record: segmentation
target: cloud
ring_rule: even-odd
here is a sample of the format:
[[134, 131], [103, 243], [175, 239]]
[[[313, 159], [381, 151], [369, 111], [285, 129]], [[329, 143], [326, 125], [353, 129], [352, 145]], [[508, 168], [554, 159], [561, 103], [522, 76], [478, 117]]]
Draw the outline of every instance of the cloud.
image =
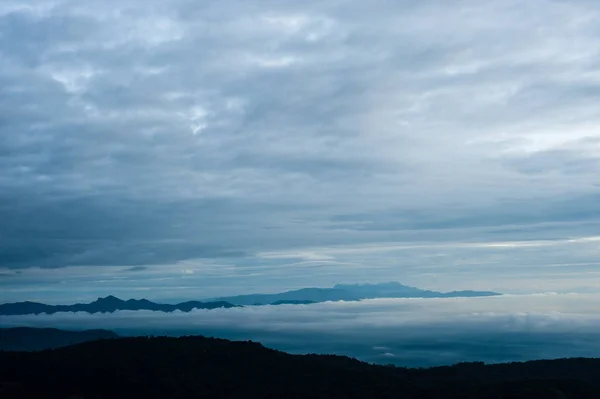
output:
[[237, 339], [259, 340], [266, 345], [298, 353], [318, 352], [347, 354], [370, 361], [406, 365], [421, 365], [444, 364], [467, 360], [506, 361], [579, 355], [592, 356], [600, 354], [600, 347], [594, 338], [600, 321], [596, 311], [600, 300], [599, 294], [551, 294], [517, 295], [481, 298], [413, 299], [381, 299], [356, 302], [334, 302], [305, 305], [266, 306], [167, 313], [147, 311], [121, 311], [110, 314], [60, 313], [52, 315], [22, 316], [2, 316], [0, 320], [3, 326], [23, 325], [69, 328], [111, 328], [123, 334], [199, 334]]
[[[286, 263], [265, 260], [258, 254], [409, 242], [481, 241], [500, 242], [596, 236], [599, 216], [597, 78], [599, 13], [593, 2], [507, 1], [500, 3], [463, 2], [356, 2], [308, 1], [296, 4], [263, 0], [250, 3], [232, 0], [207, 5], [188, 0], [137, 2], [18, 0], [0, 5], [0, 170], [0, 262], [4, 269], [30, 269], [33, 273], [9, 285], [12, 290], [41, 288], [32, 276], [44, 274], [37, 269], [88, 269], [149, 267], [132, 279], [137, 289], [159, 269], [181, 270], [182, 261], [266, 268], [256, 286], [292, 285], [295, 276]], [[400, 258], [388, 261], [357, 256], [332, 259], [331, 267], [312, 267], [310, 280], [393, 276], [419, 281], [419, 275], [430, 272]], [[461, 280], [460, 258], [453, 258], [442, 272]], [[486, 259], [512, 269], [514, 259], [487, 252]], [[565, 257], [559, 262], [577, 264], [593, 258], [590, 252]], [[53, 283], [70, 280], [57, 271]], [[470, 277], [473, 286], [481, 282], [482, 273]], [[460, 255], [473, 259], [481, 252]]]
[[140, 266], [135, 266], [123, 270], [123, 272], [140, 272], [147, 271], [148, 269], [148, 267]]
[[[597, 236], [586, 237], [516, 241], [463, 241], [453, 242], [446, 239], [435, 242], [392, 242], [373, 244], [311, 247], [258, 253], [250, 257], [233, 257], [181, 261], [174, 264], [146, 266], [145, 270], [135, 272], [107, 267], [89, 266], [72, 266], [53, 269], [37, 268], [22, 269], [18, 275], [8, 270], [11, 278], [0, 279], [4, 302], [31, 300], [58, 304], [78, 301], [87, 302], [109, 295], [115, 295], [124, 299], [143, 297], [160, 302], [174, 302], [253, 293], [272, 293], [307, 287], [331, 287], [338, 283], [368, 282], [373, 283], [396, 281], [426, 289], [444, 291], [478, 289], [505, 293], [558, 292], [600, 293], [600, 286], [597, 282], [600, 250]], [[545, 228], [552, 232], [552, 224]]]

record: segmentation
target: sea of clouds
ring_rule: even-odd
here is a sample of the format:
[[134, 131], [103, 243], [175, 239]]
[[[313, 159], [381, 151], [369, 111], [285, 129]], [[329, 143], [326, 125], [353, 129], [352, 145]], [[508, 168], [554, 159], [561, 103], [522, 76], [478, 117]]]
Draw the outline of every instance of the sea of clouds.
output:
[[267, 346], [295, 353], [333, 353], [351, 356], [370, 362], [408, 366], [425, 366], [449, 364], [461, 361], [499, 362], [561, 357], [600, 356], [600, 343], [597, 339], [600, 317], [597, 313], [600, 303], [600, 294], [561, 294], [549, 293], [532, 295], [510, 295], [482, 298], [388, 299], [365, 300], [357, 302], [330, 302], [307, 305], [258, 306], [223, 309], [168, 313], [149, 311], [119, 311], [111, 314], [59, 313], [51, 315], [0, 316], [0, 323], [3, 327], [22, 326], [80, 329], [104, 328], [113, 330], [123, 335], [149, 334], [156, 335], [183, 335], [198, 334], [232, 339], [255, 340]]

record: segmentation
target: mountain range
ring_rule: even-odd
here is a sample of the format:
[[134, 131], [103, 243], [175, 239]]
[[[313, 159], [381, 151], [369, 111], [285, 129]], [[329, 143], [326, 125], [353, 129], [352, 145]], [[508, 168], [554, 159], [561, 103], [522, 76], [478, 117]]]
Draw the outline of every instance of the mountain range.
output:
[[110, 313], [120, 310], [147, 310], [167, 312], [172, 312], [176, 310], [188, 312], [194, 309], [204, 309], [227, 308], [236, 307], [233, 304], [221, 301], [205, 302], [195, 301], [191, 301], [174, 304], [163, 304], [155, 303], [145, 299], [135, 300], [137, 299], [122, 300], [111, 295], [103, 298], [99, 298], [91, 303], [79, 303], [71, 305], [50, 305], [34, 302], [23, 302], [0, 304], [0, 315], [9, 315], [42, 314], [40, 313], [53, 314], [59, 312], [77, 312], [100, 313]]
[[252, 305], [283, 304], [291, 303], [296, 304], [305, 304], [332, 301], [356, 301], [364, 299], [389, 298], [437, 298], [494, 296], [502, 294], [489, 291], [463, 291], [441, 292], [420, 289], [415, 287], [407, 286], [397, 282], [389, 282], [376, 284], [338, 284], [331, 288], [307, 288], [272, 294], [254, 294], [214, 298], [213, 300], [224, 301], [232, 304], [245, 306]]
[[216, 298], [203, 301], [189, 301], [176, 304], [162, 304], [153, 302], [146, 299], [136, 299], [122, 300], [112, 295], [98, 299], [90, 303], [79, 303], [71, 305], [51, 305], [35, 302], [23, 302], [0, 304], [0, 315], [50, 314], [62, 312], [111, 313], [120, 310], [147, 310], [167, 312], [179, 311], [188, 312], [194, 309], [205, 309], [228, 308], [239, 306], [285, 305], [296, 305], [309, 304], [330, 301], [358, 301], [364, 299], [389, 298], [436, 298], [493, 296], [502, 294], [489, 291], [463, 291], [441, 292], [424, 290], [394, 282], [375, 284], [338, 284], [331, 288], [305, 288], [273, 294], [255, 294]]

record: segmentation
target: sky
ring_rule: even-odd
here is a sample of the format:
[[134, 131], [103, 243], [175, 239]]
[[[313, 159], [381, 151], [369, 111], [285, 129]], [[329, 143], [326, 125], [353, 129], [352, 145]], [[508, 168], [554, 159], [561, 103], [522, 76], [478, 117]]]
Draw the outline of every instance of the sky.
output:
[[471, 289], [525, 295], [544, 293], [591, 295], [600, 292], [600, 6], [593, 0], [390, 1], [158, 0], [4, 0], [0, 2], [0, 302], [33, 300], [56, 304], [90, 300], [107, 295], [171, 301], [349, 283], [394, 281], [440, 291]]

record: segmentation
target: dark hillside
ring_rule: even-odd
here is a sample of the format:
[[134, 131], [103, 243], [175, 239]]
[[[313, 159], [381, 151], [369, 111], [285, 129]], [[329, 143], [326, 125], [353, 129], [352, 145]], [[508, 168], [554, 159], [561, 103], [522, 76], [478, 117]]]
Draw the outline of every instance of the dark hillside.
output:
[[266, 348], [255, 342], [237, 342], [202, 337], [156, 338], [137, 337], [95, 341], [43, 352], [0, 352], [1, 397], [6, 398], [39, 397], [67, 398], [72, 397], [95, 398], [182, 398], [195, 397], [218, 398], [496, 398], [600, 398], [600, 359], [568, 359], [497, 365], [473, 363], [429, 369], [408, 369], [371, 365], [346, 357], [326, 355], [292, 355]]
[[15, 328], [0, 328], [0, 350], [18, 350], [22, 351], [39, 350], [54, 348], [71, 345], [79, 343], [101, 339], [118, 338], [117, 334], [111, 331], [98, 329], [96, 330], [72, 331], [62, 330], [51, 328], [39, 328], [17, 327]]

